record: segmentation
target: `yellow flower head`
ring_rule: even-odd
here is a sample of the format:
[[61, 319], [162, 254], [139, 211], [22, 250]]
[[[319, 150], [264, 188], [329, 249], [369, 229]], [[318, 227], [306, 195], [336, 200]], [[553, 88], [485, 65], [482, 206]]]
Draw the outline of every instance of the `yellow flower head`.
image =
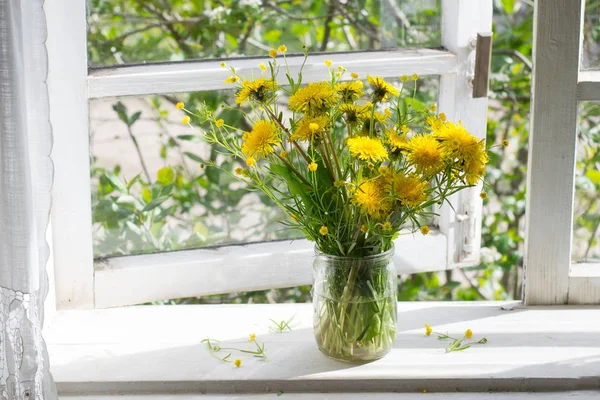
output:
[[239, 167], [235, 169], [235, 173], [239, 175], [241, 175], [242, 174], [244, 170], [240, 167]]
[[250, 99], [260, 102], [264, 102], [270, 99], [279, 88], [279, 86], [273, 79], [263, 78], [261, 77], [253, 81], [245, 80], [243, 81], [241, 90], [236, 95], [236, 104], [243, 104]]
[[280, 132], [277, 126], [273, 121], [262, 120], [256, 122], [251, 132], [244, 134], [242, 148], [242, 153], [247, 156], [258, 158], [265, 157], [274, 152], [274, 146], [277, 146], [281, 144]]
[[388, 221], [386, 221], [382, 226], [382, 230], [384, 231], [388, 231], [388, 232], [392, 230], [392, 224]]
[[281, 152], [280, 155], [282, 158], [286, 158], [288, 156], [288, 152], [284, 150], [284, 151]]
[[427, 200], [427, 190], [429, 186], [427, 182], [421, 180], [418, 176], [413, 174], [407, 175], [403, 173], [393, 174], [391, 181], [392, 190], [393, 194], [402, 206], [406, 206], [412, 208], [419, 208], [421, 204]]
[[481, 192], [480, 194], [480, 198], [485, 200], [487, 197], [487, 193], [485, 192]]
[[256, 334], [252, 333], [249, 336], [249, 337], [248, 341], [250, 342], [254, 342], [256, 338]]
[[425, 334], [428, 336], [430, 336], [433, 330], [432, 329], [430, 325], [429, 324], [425, 324]]
[[230, 76], [223, 82], [227, 84], [232, 84], [237, 82], [239, 79], [239, 77], [237, 76]]
[[437, 109], [436, 105], [433, 102], [430, 106], [430, 108], [431, 112], [435, 112]]
[[188, 116], [186, 116], [181, 120], [182, 124], [186, 125], [184, 124], [189, 124], [190, 120], [190, 117]]
[[357, 73], [353, 72], [352, 71], [351, 76], [353, 79], [357, 79], [359, 76]]
[[508, 147], [509, 146], [509, 142], [508, 140], [504, 140], [503, 139], [502, 144], [504, 147]]
[[179, 109], [183, 109], [185, 106], [183, 102], [179, 102], [176, 104], [176, 108]]
[[445, 121], [435, 116], [429, 116], [427, 117], [426, 118], [426, 123], [429, 127], [429, 129], [433, 132], [435, 132], [443, 128], [445, 124]]
[[400, 129], [402, 133], [407, 133], [411, 130], [410, 129], [408, 126], [404, 125], [402, 125]]
[[293, 132], [290, 138], [292, 140], [301, 140], [309, 142], [318, 138], [329, 129], [330, 122], [328, 115], [320, 115], [315, 117], [309, 116], [305, 116], [298, 121], [294, 127]]
[[363, 224], [362, 223], [360, 230], [362, 231], [360, 232], [366, 233], [368, 232], [368, 228], [367, 225]]
[[415, 81], [419, 79], [419, 75], [415, 73], [412, 75], [412, 80]]
[[260, 63], [259, 66], [259, 67], [264, 73], [267, 69], [267, 68], [265, 64], [264, 63]]
[[250, 167], [254, 166], [256, 164], [256, 160], [252, 157], [248, 157], [246, 160], [246, 164]]
[[386, 101], [389, 97], [394, 96], [398, 96], [399, 94], [398, 90], [382, 78], [378, 76], [374, 77], [369, 75], [367, 75], [368, 82], [372, 87], [374, 91], [373, 96], [373, 101], [375, 102]]
[[443, 122], [445, 122], [447, 118], [445, 114], [446, 113], [441, 112], [443, 113], [439, 113], [439, 117], [438, 115], [439, 119]]
[[391, 147], [391, 151], [396, 154], [400, 151], [405, 149], [408, 143], [405, 135], [401, 135], [394, 129], [387, 129], [385, 136], [385, 142]]
[[473, 333], [471, 329], [467, 329], [465, 332], [465, 336], [467, 339], [471, 339], [473, 335]]
[[302, 112], [306, 114], [315, 115], [321, 114], [336, 103], [338, 99], [334, 88], [327, 82], [320, 82], [316, 83], [310, 83], [305, 87], [299, 90], [289, 98], [289, 106], [291, 110], [298, 112]]
[[322, 226], [321, 227], [319, 231], [320, 234], [324, 236], [328, 234], [329, 232], [328, 228], [326, 228], [328, 227], [324, 225]]
[[224, 124], [224, 120], [222, 119], [218, 119], [215, 123], [216, 126], [218, 127], [222, 127]]
[[242, 364], [242, 360], [241, 359], [237, 359], [234, 361], [234, 365], [239, 368]]
[[277, 50], [273, 49], [271, 49], [268, 54], [272, 58], [276, 58], [278, 54]]
[[332, 65], [332, 61], [330, 60], [325, 60], [325, 64], [327, 67], [331, 67]]
[[484, 140], [470, 135], [462, 124], [456, 124], [448, 122], [434, 132], [434, 136], [439, 142], [445, 158], [452, 162], [457, 162], [464, 172], [467, 184], [474, 185], [485, 175], [485, 166], [488, 161], [488, 156], [484, 146]]
[[349, 138], [346, 141], [351, 155], [363, 161], [366, 161], [370, 163], [383, 161], [388, 158], [388, 153], [380, 139], [361, 136]]
[[365, 105], [343, 104], [338, 107], [339, 111], [345, 114], [346, 120], [349, 124], [355, 124], [366, 119], [370, 119], [372, 107], [372, 103], [368, 102]]
[[348, 82], [339, 83], [335, 85], [335, 90], [340, 96], [343, 102], [353, 102], [359, 99], [363, 94], [363, 81], [350, 81]]
[[408, 82], [409, 78], [407, 75], [402, 75], [404, 76], [400, 76], [402, 77], [400, 78], [403, 83], [404, 83]]
[[293, 215], [292, 213], [291, 218], [293, 222], [297, 222], [298, 219], [296, 215], [294, 213]]
[[407, 160], [410, 165], [414, 166], [417, 173], [422, 174], [429, 177], [442, 171], [445, 167], [442, 150], [440, 149], [440, 145], [433, 135], [421, 134], [417, 134], [411, 138], [406, 147], [408, 152], [407, 156]]
[[308, 165], [308, 169], [312, 172], [315, 172], [318, 168], [318, 164], [314, 162], [312, 162]]
[[224, 68], [228, 65], [224, 62], [221, 62], [220, 65], [223, 69]]
[[430, 231], [430, 228], [427, 226], [422, 226], [420, 229], [420, 230], [423, 235], [427, 235]]
[[363, 182], [356, 188], [352, 196], [353, 202], [361, 208], [363, 212], [374, 218], [378, 219], [383, 217], [387, 217], [391, 209], [391, 202], [387, 195], [386, 186], [382, 179], [370, 179]]
[[287, 51], [287, 47], [284, 45], [280, 45], [277, 50], [281, 53], [286, 53]]

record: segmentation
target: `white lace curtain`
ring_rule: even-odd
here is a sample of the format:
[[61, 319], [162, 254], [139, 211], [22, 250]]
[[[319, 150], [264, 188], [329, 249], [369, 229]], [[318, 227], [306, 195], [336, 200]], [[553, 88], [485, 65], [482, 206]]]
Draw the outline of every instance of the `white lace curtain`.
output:
[[48, 370], [48, 359], [41, 333], [44, 300], [49, 289], [45, 268], [49, 253], [45, 238], [49, 218], [52, 165], [49, 157], [52, 143], [48, 109], [47, 77], [46, 30], [43, 0], [0, 0], [0, 400], [27, 399], [57, 399], [54, 384]]

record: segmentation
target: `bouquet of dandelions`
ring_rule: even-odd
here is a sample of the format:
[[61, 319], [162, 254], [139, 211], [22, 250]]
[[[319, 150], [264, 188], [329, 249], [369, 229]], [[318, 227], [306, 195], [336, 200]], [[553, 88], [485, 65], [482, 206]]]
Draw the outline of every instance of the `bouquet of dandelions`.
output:
[[[240, 111], [253, 128], [245, 133], [239, 127], [229, 125], [204, 106], [195, 112], [178, 105], [208, 128], [197, 130], [205, 141], [218, 146], [224, 154], [235, 158], [246, 165], [235, 170], [240, 180], [263, 192], [289, 216], [286, 225], [299, 230], [315, 244], [317, 253], [357, 260], [347, 268], [333, 268], [325, 278], [329, 291], [317, 313], [320, 321], [317, 341], [326, 354], [351, 356], [358, 347], [376, 354], [382, 346], [391, 346], [395, 336], [395, 299], [381, 303], [389, 294], [384, 270], [365, 271], [360, 260], [390, 251], [402, 228], [427, 234], [429, 226], [422, 226], [423, 217], [432, 217], [436, 206], [461, 189], [476, 185], [483, 176], [488, 158], [483, 140], [469, 134], [462, 124], [448, 121], [443, 113], [436, 114], [436, 106], [412, 107], [417, 90], [418, 75], [400, 77], [400, 85], [395, 86], [376, 76], [368, 76], [364, 84], [354, 72], [348, 76], [346, 69], [325, 61], [330, 73], [327, 81], [305, 83], [302, 78], [302, 67], [296, 77], [291, 75], [283, 45], [271, 51], [268, 65], [260, 64], [262, 77], [245, 77], [238, 75], [235, 68], [222, 63], [232, 74], [225, 82], [237, 85], [236, 104], [250, 107]], [[283, 68], [286, 80], [276, 79]], [[182, 122], [191, 123], [187, 115]], [[350, 307], [353, 302], [361, 307]]]

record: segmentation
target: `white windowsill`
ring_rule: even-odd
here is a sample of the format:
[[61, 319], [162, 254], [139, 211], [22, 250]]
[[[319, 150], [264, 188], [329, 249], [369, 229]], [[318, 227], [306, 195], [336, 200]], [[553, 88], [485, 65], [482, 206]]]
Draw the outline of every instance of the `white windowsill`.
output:
[[[363, 365], [341, 363], [328, 359], [318, 351], [312, 335], [312, 304], [135, 307], [84, 311], [60, 311], [45, 331], [54, 379], [62, 395], [91, 394], [105, 395], [129, 393], [132, 400], [151, 393], [163, 399], [193, 399], [193, 394], [212, 393], [211, 399], [249, 398], [250, 393], [273, 393], [267, 396], [255, 396], [256, 400], [269, 398], [281, 391], [291, 399], [311, 399], [291, 393], [332, 392], [331, 399], [352, 398], [345, 395], [338, 397], [335, 393], [362, 392], [393, 392], [418, 393], [425, 389], [429, 392], [545, 391], [600, 390], [600, 307], [525, 307], [517, 303], [496, 302], [456, 303], [423, 302], [419, 303], [399, 303], [398, 334], [393, 350], [383, 360]], [[258, 341], [266, 344], [267, 362], [243, 356], [243, 365], [240, 369], [211, 357], [201, 340], [207, 336], [231, 344], [251, 347], [247, 340], [248, 333], [256, 333]], [[429, 323], [438, 331], [459, 335], [468, 327], [473, 330], [477, 339], [486, 335], [489, 343], [460, 352], [444, 354], [445, 343], [424, 335], [424, 323]], [[294, 316], [294, 331], [282, 334], [268, 332], [269, 318], [283, 320]], [[509, 311], [500, 308], [507, 304], [515, 307]], [[182, 393], [169, 398], [166, 393]], [[382, 394], [372, 398], [388, 399]]]

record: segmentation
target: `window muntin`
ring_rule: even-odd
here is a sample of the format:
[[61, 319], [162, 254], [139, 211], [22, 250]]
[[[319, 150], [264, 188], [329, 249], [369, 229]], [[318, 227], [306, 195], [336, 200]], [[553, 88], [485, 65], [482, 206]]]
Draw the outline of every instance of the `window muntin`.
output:
[[269, 1], [249, 0], [217, 1], [155, 0], [142, 2], [129, 0], [114, 2], [103, 0], [91, 0], [88, 5], [88, 61], [90, 66], [98, 66], [263, 55], [271, 48], [286, 44], [290, 53], [302, 52], [302, 46], [306, 45], [311, 52], [320, 51], [330, 52], [408, 47], [436, 47], [440, 45], [440, 5], [438, 0], [389, 0], [330, 2], [323, 0], [301, 1]]
[[[302, 237], [301, 233], [283, 225], [288, 217], [260, 191], [251, 191], [235, 177], [235, 168], [245, 166], [242, 160], [233, 161], [218, 154], [220, 149], [199, 141], [193, 130], [180, 122], [185, 113], [175, 108], [174, 102], [182, 101], [192, 110], [204, 103], [230, 125], [250, 128], [250, 122], [244, 118], [234, 100], [235, 89], [227, 90], [135, 97], [92, 99], [90, 105], [92, 207], [94, 250], [95, 257], [105, 257], [284, 239], [294, 239]], [[439, 81], [437, 75], [418, 79], [416, 102], [410, 102], [411, 107], [425, 107], [437, 102]], [[152, 210], [146, 210], [152, 202], [164, 197], [170, 197]], [[414, 82], [408, 82], [404, 94], [411, 99]], [[223, 167], [225, 171], [208, 166], [208, 159]], [[399, 77], [387, 80], [396, 86], [400, 86]], [[234, 109], [220, 107], [224, 103]], [[279, 107], [285, 113], [285, 103]]]
[[588, 0], [586, 1], [583, 25], [583, 35], [581, 61], [581, 69], [586, 70], [600, 70], [600, 2]]

